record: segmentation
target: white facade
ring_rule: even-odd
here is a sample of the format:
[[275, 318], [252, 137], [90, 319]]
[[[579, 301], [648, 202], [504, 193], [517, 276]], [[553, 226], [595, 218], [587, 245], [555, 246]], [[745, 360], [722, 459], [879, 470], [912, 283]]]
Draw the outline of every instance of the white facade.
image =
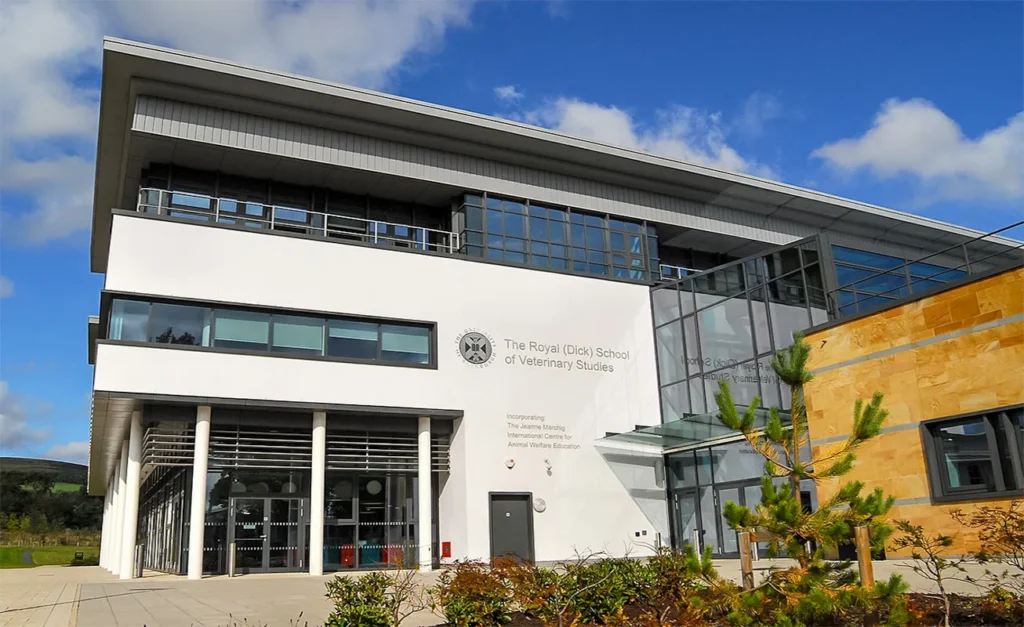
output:
[[[114, 218], [105, 290], [201, 301], [436, 322], [437, 369], [410, 368], [101, 343], [97, 348], [95, 390], [109, 392], [389, 407], [430, 408], [463, 411], [451, 444], [451, 471], [440, 492], [439, 541], [451, 543], [452, 558], [489, 558], [488, 493], [526, 491], [547, 504], [543, 512], [534, 512], [535, 557], [539, 562], [570, 558], [575, 551], [641, 555], [660, 533], [668, 543], [667, 513], [660, 493], [661, 507], [650, 507], [651, 491], [658, 492], [654, 456], [625, 474], [594, 445], [607, 433], [660, 423], [649, 290], [646, 286], [376, 248], [119, 215]], [[459, 354], [458, 339], [469, 329], [488, 335], [495, 349], [487, 365], [472, 365]]]

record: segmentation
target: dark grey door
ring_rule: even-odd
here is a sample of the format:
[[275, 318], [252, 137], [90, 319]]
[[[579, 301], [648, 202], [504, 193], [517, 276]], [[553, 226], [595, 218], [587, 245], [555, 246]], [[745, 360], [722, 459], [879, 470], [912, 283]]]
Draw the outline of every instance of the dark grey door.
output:
[[532, 563], [534, 559], [532, 508], [531, 506], [532, 498], [530, 494], [514, 493], [491, 493], [490, 498], [491, 553], [492, 557], [514, 557]]

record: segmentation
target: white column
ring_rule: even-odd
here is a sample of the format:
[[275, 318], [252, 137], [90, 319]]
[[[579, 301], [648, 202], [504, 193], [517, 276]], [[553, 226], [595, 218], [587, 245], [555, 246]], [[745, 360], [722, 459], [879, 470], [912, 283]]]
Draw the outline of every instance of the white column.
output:
[[105, 567], [106, 561], [106, 557], [108, 553], [108, 534], [109, 508], [111, 492], [110, 489], [110, 482], [108, 480], [104, 496], [100, 545], [100, 554], [99, 563], [101, 567]]
[[419, 516], [417, 521], [419, 565], [421, 571], [428, 572], [432, 570], [433, 557], [432, 552], [432, 503], [431, 478], [431, 417], [419, 417], [418, 426], [418, 503], [417, 508]]
[[319, 576], [323, 574], [324, 517], [325, 482], [326, 428], [326, 412], [322, 411], [313, 412], [312, 431], [311, 495], [310, 506], [309, 569], [309, 575]]
[[125, 486], [124, 511], [121, 545], [121, 561], [119, 575], [119, 579], [130, 579], [135, 577], [135, 549], [137, 534], [141, 477], [142, 437], [142, 411], [133, 411], [128, 442], [127, 473]]
[[112, 543], [112, 552], [110, 566], [111, 574], [119, 575], [121, 560], [124, 513], [124, 502], [126, 487], [128, 456], [129, 443], [124, 440], [121, 445], [121, 451], [118, 463], [118, 476], [115, 489], [114, 520]]
[[211, 406], [202, 405], [197, 407], [192, 485], [187, 576], [190, 580], [202, 579], [204, 535], [205, 529], [205, 516], [211, 412]]
[[101, 566], [109, 571], [109, 567], [113, 550], [112, 546], [113, 542], [114, 501], [115, 493], [114, 487], [117, 480], [117, 475], [116, 471], [111, 474], [106, 486], [105, 505], [101, 543]]

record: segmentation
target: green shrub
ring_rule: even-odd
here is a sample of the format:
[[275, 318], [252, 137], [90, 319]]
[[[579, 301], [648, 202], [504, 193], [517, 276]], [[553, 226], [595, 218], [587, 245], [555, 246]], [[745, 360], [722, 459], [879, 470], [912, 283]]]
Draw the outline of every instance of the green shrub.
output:
[[387, 592], [392, 580], [382, 573], [371, 573], [366, 575], [356, 577], [348, 576], [338, 576], [326, 583], [327, 591], [326, 595], [334, 604], [334, 609], [329, 616], [324, 627], [393, 627], [393, 617], [397, 608], [395, 597]]
[[503, 625], [511, 621], [514, 608], [512, 589], [500, 575], [500, 573], [479, 562], [459, 562], [451, 569], [447, 569], [439, 575], [438, 583], [431, 591], [433, 609], [440, 608], [447, 621], [451, 624], [460, 627]]

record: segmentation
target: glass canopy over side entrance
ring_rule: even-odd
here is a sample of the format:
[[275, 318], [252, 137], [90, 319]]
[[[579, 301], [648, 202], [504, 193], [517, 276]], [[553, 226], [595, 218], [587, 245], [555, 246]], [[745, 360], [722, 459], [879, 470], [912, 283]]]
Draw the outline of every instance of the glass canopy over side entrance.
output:
[[[664, 455], [679, 450], [685, 450], [723, 440], [734, 439], [738, 436], [738, 432], [723, 425], [718, 410], [699, 414], [688, 414], [678, 419], [658, 425], [639, 427], [633, 431], [606, 435], [602, 442], [618, 444], [637, 444], [660, 448]], [[755, 412], [755, 426], [760, 429], [766, 426], [770, 411], [759, 407]], [[784, 426], [790, 424], [790, 413], [780, 411], [780, 417]], [[738, 411], [743, 412], [747, 408], [737, 405]]]

